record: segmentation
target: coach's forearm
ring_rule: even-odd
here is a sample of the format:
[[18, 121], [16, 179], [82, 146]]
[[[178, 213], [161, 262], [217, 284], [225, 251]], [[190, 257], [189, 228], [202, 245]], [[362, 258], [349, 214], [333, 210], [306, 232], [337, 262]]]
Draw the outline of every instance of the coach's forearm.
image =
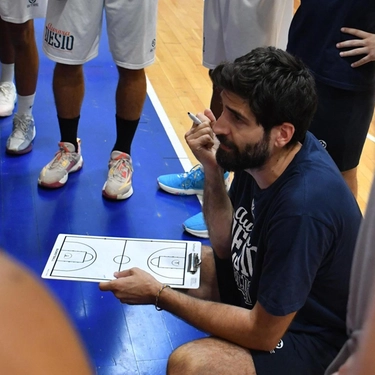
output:
[[231, 240], [231, 228], [233, 217], [233, 208], [229, 198], [227, 192], [223, 176], [223, 171], [220, 167], [213, 169], [205, 169], [205, 180], [203, 200], [203, 211], [206, 223], [209, 231], [210, 241], [213, 248], [218, 257], [223, 258], [230, 258]]
[[273, 317], [270, 316], [270, 320], [259, 318], [257, 313], [241, 307], [198, 299], [168, 288], [165, 288], [160, 296], [158, 306], [174, 314], [195, 327], [212, 335], [226, 340], [243, 347], [261, 350], [273, 350], [290, 322], [289, 318], [284, 325], [273, 324]]

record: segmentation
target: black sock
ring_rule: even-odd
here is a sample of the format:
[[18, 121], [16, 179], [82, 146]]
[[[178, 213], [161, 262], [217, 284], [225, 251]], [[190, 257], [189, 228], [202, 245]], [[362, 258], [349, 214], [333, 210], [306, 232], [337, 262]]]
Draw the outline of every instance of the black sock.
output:
[[130, 155], [131, 151], [131, 146], [138, 124], [140, 119], [134, 120], [126, 120], [121, 118], [116, 115], [116, 132], [117, 136], [115, 144], [112, 151], [115, 150], [119, 151], [124, 152]]
[[57, 116], [59, 125], [61, 138], [61, 142], [68, 142], [74, 145], [77, 152], [78, 148], [77, 135], [78, 129], [78, 125], [80, 117], [79, 115], [78, 117], [71, 119], [67, 119]]

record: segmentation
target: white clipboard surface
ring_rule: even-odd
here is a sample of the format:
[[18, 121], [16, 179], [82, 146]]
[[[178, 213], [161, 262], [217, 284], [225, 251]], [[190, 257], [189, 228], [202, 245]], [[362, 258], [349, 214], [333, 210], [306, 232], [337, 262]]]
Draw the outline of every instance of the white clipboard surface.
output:
[[59, 234], [57, 238], [42, 274], [42, 278], [54, 279], [97, 282], [114, 280], [114, 272], [137, 267], [153, 275], [159, 282], [167, 284], [174, 288], [184, 288], [195, 289], [199, 287], [200, 277], [201, 242], [196, 241], [183, 241], [148, 239], [91, 236], [81, 235]]

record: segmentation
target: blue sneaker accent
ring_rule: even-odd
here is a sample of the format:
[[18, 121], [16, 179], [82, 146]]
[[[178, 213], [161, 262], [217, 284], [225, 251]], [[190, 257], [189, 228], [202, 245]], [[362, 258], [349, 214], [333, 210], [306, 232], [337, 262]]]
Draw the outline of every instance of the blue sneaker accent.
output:
[[204, 238], [209, 238], [207, 227], [202, 212], [201, 212], [186, 220], [183, 224], [183, 227], [185, 231], [197, 237]]
[[198, 164], [192, 168], [189, 172], [178, 174], [171, 174], [159, 176], [157, 180], [159, 187], [170, 194], [181, 195], [186, 195], [203, 194], [204, 178], [204, 172], [201, 165]]
[[[171, 194], [180, 195], [192, 195], [196, 194], [203, 195], [204, 181], [204, 173], [202, 165], [198, 164], [192, 168], [189, 172], [178, 174], [171, 174], [159, 176], [157, 179], [158, 184], [161, 189]], [[227, 183], [229, 179], [229, 172], [227, 172], [223, 175]]]

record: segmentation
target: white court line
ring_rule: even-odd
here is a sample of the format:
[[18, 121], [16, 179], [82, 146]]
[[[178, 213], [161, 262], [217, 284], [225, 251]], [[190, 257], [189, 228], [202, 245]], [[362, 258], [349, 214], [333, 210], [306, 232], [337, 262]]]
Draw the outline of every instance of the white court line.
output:
[[[146, 76], [147, 82], [147, 93], [160, 120], [169, 139], [184, 170], [185, 171], [189, 171], [193, 166], [184, 149], [170, 121], [155, 92], [151, 83]], [[198, 200], [202, 204], [203, 200], [203, 196], [197, 195]], [[176, 173], [180, 173], [180, 171], [176, 171]]]
[[368, 133], [367, 136], [368, 139], [375, 143], [375, 137]]
[[[185, 171], [189, 171], [192, 167], [192, 164], [183, 147], [172, 125], [155, 92], [151, 83], [147, 77], [147, 92], [150, 99], [157, 114], [174, 149], [178, 158], [180, 161]], [[180, 171], [176, 171], [176, 173], [180, 173]]]

